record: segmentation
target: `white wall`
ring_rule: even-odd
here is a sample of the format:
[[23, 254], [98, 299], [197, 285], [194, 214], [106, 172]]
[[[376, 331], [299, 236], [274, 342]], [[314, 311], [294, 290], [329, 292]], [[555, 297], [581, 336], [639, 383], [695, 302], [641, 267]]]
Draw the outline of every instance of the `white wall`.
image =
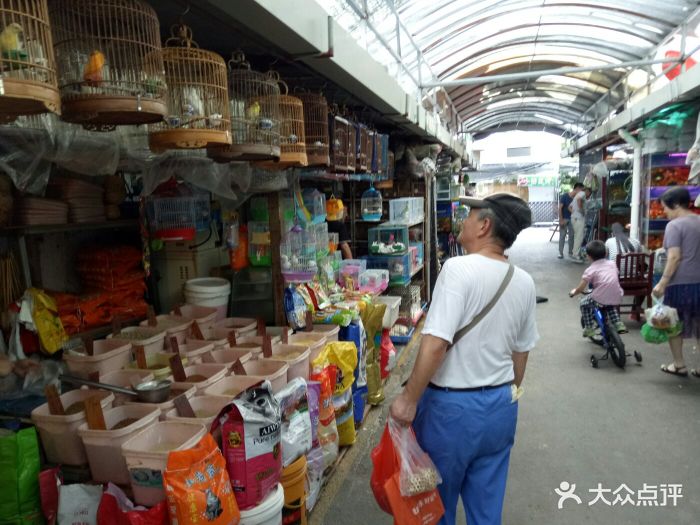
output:
[[[479, 155], [480, 165], [537, 162], [551, 162], [558, 166], [563, 139], [559, 136], [544, 132], [511, 131], [500, 133], [495, 133], [484, 139], [474, 142], [473, 149], [480, 151]], [[531, 147], [531, 153], [530, 157], [507, 157], [507, 149], [519, 147]]]

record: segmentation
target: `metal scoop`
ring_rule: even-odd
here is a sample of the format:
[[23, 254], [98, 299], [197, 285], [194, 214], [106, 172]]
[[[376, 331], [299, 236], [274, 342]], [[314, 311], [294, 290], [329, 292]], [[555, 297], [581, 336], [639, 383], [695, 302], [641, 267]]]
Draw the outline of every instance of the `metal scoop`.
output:
[[171, 381], [167, 380], [159, 380], [143, 382], [135, 386], [132, 390], [118, 386], [105, 384], [69, 375], [59, 375], [59, 380], [76, 385], [82, 385], [94, 388], [107, 390], [131, 396], [137, 397], [139, 401], [147, 403], [160, 403], [165, 402], [169, 398], [171, 386]]

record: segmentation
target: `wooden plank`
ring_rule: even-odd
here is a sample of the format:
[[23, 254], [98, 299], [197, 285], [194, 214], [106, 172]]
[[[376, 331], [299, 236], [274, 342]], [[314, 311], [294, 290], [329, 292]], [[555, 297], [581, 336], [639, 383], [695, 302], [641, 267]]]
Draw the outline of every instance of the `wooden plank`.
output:
[[65, 411], [57, 389], [55, 385], [50, 384], [45, 387], [44, 392], [47, 399], [49, 411], [50, 415], [65, 415]]
[[279, 192], [270, 192], [268, 195], [268, 208], [269, 216], [271, 249], [272, 267], [272, 281], [275, 325], [282, 326], [286, 325], [286, 318], [283, 301], [284, 295], [284, 280], [281, 271], [281, 259], [279, 247], [282, 239], [281, 224], [279, 213]]
[[101, 404], [101, 396], [93, 395], [84, 400], [86, 418], [89, 430], [106, 430], [106, 425]]

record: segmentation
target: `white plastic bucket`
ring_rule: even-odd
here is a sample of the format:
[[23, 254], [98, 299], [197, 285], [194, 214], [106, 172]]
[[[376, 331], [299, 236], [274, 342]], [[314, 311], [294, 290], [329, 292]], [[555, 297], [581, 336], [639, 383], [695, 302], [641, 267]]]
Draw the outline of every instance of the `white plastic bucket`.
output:
[[[83, 423], [78, 429], [78, 433], [84, 444], [93, 480], [102, 483], [111, 482], [122, 485], [129, 484], [129, 473], [121, 452], [121, 445], [144, 428], [157, 422], [160, 415], [160, 410], [149, 405], [139, 405], [135, 404], [117, 407], [104, 412], [104, 418], [107, 430], [95, 430], [89, 429], [87, 423]], [[122, 420], [136, 418], [133, 423], [118, 429], [112, 428]]]
[[166, 497], [163, 485], [162, 474], [167, 466], [168, 455], [170, 451], [192, 448], [206, 434], [207, 430], [203, 425], [195, 423], [185, 423], [178, 421], [161, 421], [146, 428], [132, 437], [121, 445], [121, 450], [129, 472], [135, 503], [139, 505], [150, 506], [156, 505]]
[[300, 377], [308, 382], [310, 367], [310, 351], [309, 347], [303, 345], [289, 344], [280, 344], [272, 346], [272, 359], [285, 361], [288, 365], [287, 378], [287, 383], [295, 378]]
[[250, 360], [243, 365], [246, 370], [247, 375], [261, 377], [270, 381], [274, 393], [281, 391], [287, 383], [287, 373], [289, 366], [285, 361], [270, 359]]
[[215, 418], [224, 406], [230, 403], [231, 398], [227, 396], [209, 395], [202, 395], [204, 396], [195, 397], [190, 400], [190, 404], [195, 413], [195, 418], [189, 418], [180, 416], [175, 408], [167, 412], [166, 417], [166, 421], [195, 422], [205, 425], [208, 429]]
[[132, 347], [131, 343], [125, 341], [113, 339], [106, 339], [104, 340], [98, 340], [93, 342], [93, 355], [83, 354], [85, 353], [64, 352], [63, 358], [70, 373], [78, 377], [87, 378], [92, 372], [99, 372], [100, 376], [111, 372], [120, 370], [130, 362], [131, 356], [130, 352]]
[[231, 375], [226, 377], [204, 390], [204, 395], [209, 396], [225, 396], [230, 400], [232, 399], [245, 390], [266, 379], [265, 377], [246, 375]]
[[216, 308], [217, 311], [216, 320], [221, 320], [226, 317], [228, 310], [228, 306], [231, 290], [231, 285], [228, 280], [220, 278], [199, 278], [190, 280], [185, 283], [184, 292], [185, 299], [187, 303], [203, 306]]
[[[47, 402], [33, 410], [31, 414], [31, 418], [38, 430], [45, 453], [47, 461], [51, 463], [70, 465], [82, 465], [88, 462], [82, 441], [76, 431], [86, 420], [85, 411], [63, 416], [50, 414]], [[64, 409], [68, 409], [75, 403], [80, 402], [91, 396], [100, 396], [103, 411], [111, 407], [114, 399], [113, 393], [104, 391], [83, 389], [69, 391], [60, 396]]]
[[276, 489], [259, 505], [250, 509], [240, 511], [240, 520], [239, 525], [282, 525], [282, 512], [284, 505], [284, 490], [282, 485], [278, 484]]

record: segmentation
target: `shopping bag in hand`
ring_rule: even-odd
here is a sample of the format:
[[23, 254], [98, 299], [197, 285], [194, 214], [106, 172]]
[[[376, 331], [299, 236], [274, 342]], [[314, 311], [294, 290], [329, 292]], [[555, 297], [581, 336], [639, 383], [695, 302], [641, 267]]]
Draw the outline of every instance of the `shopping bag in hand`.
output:
[[646, 322], [655, 328], [662, 330], [669, 330], [675, 327], [679, 322], [678, 314], [676, 309], [668, 306], [664, 305], [662, 301], [654, 297], [655, 305], [645, 311]]

